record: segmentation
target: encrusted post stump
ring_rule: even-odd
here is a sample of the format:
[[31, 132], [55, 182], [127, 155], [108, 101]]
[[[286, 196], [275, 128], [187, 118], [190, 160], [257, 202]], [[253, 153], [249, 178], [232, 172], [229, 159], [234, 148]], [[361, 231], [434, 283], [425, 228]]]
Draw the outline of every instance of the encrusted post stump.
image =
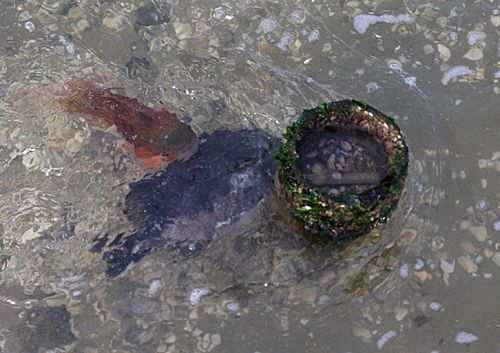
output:
[[296, 122], [289, 126], [284, 135], [285, 141], [281, 147], [277, 158], [280, 163], [276, 178], [277, 190], [287, 209], [311, 231], [328, 235], [338, 239], [360, 235], [369, 231], [376, 225], [387, 221], [396, 205], [403, 188], [408, 164], [408, 150], [401, 132], [392, 117], [387, 116], [365, 103], [354, 100], [345, 100], [337, 102], [324, 103], [313, 109], [305, 110]]

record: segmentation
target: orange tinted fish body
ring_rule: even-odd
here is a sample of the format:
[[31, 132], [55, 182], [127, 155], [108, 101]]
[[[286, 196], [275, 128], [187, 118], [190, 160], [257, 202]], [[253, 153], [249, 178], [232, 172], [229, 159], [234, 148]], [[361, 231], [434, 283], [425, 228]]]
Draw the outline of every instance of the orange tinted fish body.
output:
[[122, 134], [137, 158], [142, 161], [145, 167], [154, 167], [165, 166], [176, 160], [184, 161], [188, 159], [196, 152], [198, 145], [198, 138], [189, 125], [179, 120], [175, 113], [171, 113], [163, 108], [158, 110], [139, 103], [136, 99], [115, 94], [106, 89], [99, 88], [89, 81], [81, 81], [73, 80], [68, 83], [68, 86], [59, 102], [67, 112], [85, 117], [85, 118], [106, 128], [115, 125], [118, 132]]

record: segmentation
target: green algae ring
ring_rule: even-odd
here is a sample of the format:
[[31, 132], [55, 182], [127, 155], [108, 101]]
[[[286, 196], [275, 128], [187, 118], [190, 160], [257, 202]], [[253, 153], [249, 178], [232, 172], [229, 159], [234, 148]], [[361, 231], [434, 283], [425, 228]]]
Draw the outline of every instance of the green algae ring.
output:
[[279, 167], [276, 177], [277, 190], [287, 209], [311, 231], [328, 235], [338, 239], [356, 236], [368, 232], [376, 225], [387, 221], [396, 206], [403, 187], [408, 165], [408, 150], [401, 132], [393, 119], [363, 102], [355, 100], [344, 100], [335, 102], [321, 104], [314, 109], [304, 110], [298, 120], [289, 126], [284, 134], [284, 141], [277, 156]]

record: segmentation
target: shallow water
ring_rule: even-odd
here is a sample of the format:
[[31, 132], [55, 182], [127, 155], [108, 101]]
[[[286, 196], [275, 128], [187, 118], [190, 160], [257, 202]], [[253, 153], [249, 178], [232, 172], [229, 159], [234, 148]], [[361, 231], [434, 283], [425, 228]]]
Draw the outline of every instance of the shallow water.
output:
[[[500, 309], [497, 298], [500, 287], [500, 194], [498, 178], [500, 159], [498, 107], [500, 7], [495, 2], [343, 1], [226, 1], [122, 2], [95, 0], [71, 1], [4, 1], [0, 5], [0, 352], [370, 352], [500, 352]], [[66, 81], [74, 77], [86, 78], [156, 107], [163, 105], [175, 112], [200, 135], [220, 130], [259, 129], [277, 138], [303, 108], [316, 106], [318, 102], [357, 97], [394, 116], [406, 137], [412, 155], [404, 194], [391, 221], [340, 250], [325, 239], [308, 236], [288, 221], [270, 197], [259, 201], [238, 215], [215, 224], [205, 213], [186, 213], [175, 218], [176, 223], [214, 231], [214, 240], [193, 257], [159, 247], [113, 279], [106, 275], [107, 265], [101, 253], [92, 251], [97, 237], [132, 234], [137, 226], [124, 213], [127, 195], [136, 181], [152, 178], [122, 147], [123, 139], [112, 129], [105, 131], [64, 112], [55, 103]], [[236, 193], [246, 188], [245, 177], [234, 184]], [[220, 194], [221, 207], [231, 207]]]

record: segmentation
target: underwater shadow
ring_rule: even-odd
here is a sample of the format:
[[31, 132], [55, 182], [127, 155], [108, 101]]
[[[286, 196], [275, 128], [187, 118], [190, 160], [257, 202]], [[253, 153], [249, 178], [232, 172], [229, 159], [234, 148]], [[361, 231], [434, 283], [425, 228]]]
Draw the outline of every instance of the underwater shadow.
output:
[[103, 252], [103, 258], [108, 267], [106, 272], [109, 277], [116, 277], [128, 267], [154, 251], [164, 249], [176, 251], [183, 256], [193, 256], [199, 254], [203, 247], [216, 238], [218, 228], [231, 223], [273, 191], [273, 177], [276, 167], [275, 156], [279, 147], [280, 140], [262, 130], [247, 130], [235, 131], [221, 130], [209, 135], [202, 135], [199, 150], [191, 159], [185, 162], [174, 162], [163, 171], [147, 178], [130, 184], [131, 190], [127, 196], [125, 214], [134, 227], [134, 231], [130, 234], [121, 233], [115, 236], [105, 235], [97, 237], [92, 248], [93, 252]]

